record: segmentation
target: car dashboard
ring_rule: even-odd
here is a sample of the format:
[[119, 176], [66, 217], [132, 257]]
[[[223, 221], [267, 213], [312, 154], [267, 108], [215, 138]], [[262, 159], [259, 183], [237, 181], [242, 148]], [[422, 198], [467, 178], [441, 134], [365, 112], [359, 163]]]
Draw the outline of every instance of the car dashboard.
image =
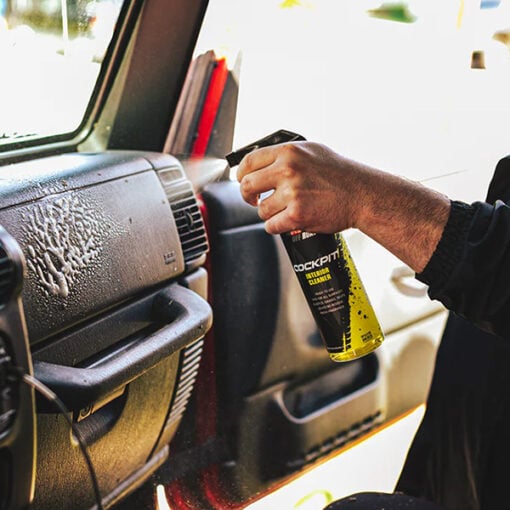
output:
[[[110, 506], [144, 482], [168, 457], [169, 444], [176, 431], [193, 390], [202, 353], [204, 335], [211, 326], [212, 314], [206, 299], [207, 276], [202, 266], [209, 246], [197, 198], [178, 161], [169, 155], [121, 151], [96, 154], [65, 154], [4, 167], [1, 172], [0, 245], [1, 280], [0, 337], [1, 400], [0, 405], [0, 508], [24, 508], [33, 499], [33, 508], [89, 508], [99, 506], [76, 436], [86, 442], [104, 507]], [[58, 396], [64, 405], [67, 416], [45, 394], [22, 382], [35, 381]]]

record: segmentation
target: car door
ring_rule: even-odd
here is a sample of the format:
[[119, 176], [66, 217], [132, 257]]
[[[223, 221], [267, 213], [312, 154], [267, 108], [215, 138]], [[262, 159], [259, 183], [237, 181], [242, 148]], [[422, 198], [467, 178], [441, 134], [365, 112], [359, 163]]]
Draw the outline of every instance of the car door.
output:
[[[215, 321], [210, 339], [215, 348], [207, 369], [207, 383], [196, 412], [200, 415], [195, 438], [186, 438], [203, 453], [202, 462], [211, 465], [199, 478], [194, 474], [171, 487], [171, 502], [186, 508], [235, 508], [262, 497], [256, 508], [271, 508], [283, 503], [291, 509], [317, 488], [339, 498], [351, 484], [344, 481], [315, 481], [313, 487], [293, 483], [285, 501], [262, 496], [330, 459], [356, 448], [367, 438], [396, 424], [425, 402], [447, 313], [440, 304], [427, 298], [427, 289], [415, 281], [413, 272], [385, 249], [356, 230], [344, 234], [387, 339], [374, 354], [348, 364], [334, 364], [328, 359], [279, 237], [267, 235], [255, 209], [242, 202], [234, 172], [216, 174], [200, 188], [210, 234], [210, 289]], [[482, 199], [496, 161], [507, 152], [501, 116], [492, 114], [494, 104], [507, 111], [504, 89], [509, 67], [495, 63], [482, 75], [471, 61], [475, 43], [471, 37], [475, 24], [486, 22], [485, 14], [452, 6], [434, 11], [411, 1], [403, 11], [387, 9], [369, 1], [355, 7], [285, 2], [278, 5], [211, 5], [203, 29], [213, 22], [215, 35], [223, 19], [227, 33], [222, 51], [229, 55], [232, 31], [241, 34], [242, 53], [232, 66], [240, 84], [233, 148], [240, 147], [279, 128], [289, 128], [397, 172], [467, 202]], [[357, 489], [393, 488], [408, 445], [396, 440], [395, 448], [402, 452], [393, 480], [380, 485], [386, 458], [395, 454], [390, 445], [369, 453], [374, 464], [346, 474], [360, 481]], [[477, 41], [491, 59], [507, 50], [483, 38]], [[198, 40], [197, 59], [211, 48], [211, 33]], [[478, 141], [485, 155], [467, 150], [466, 140]], [[493, 96], [481, 92], [491, 83], [496, 83]], [[480, 129], [480, 122], [491, 131], [490, 143]], [[197, 165], [191, 148], [179, 157], [192, 156], [191, 166]], [[210, 156], [220, 158], [223, 153], [212, 150]], [[400, 441], [411, 441], [413, 430]]]

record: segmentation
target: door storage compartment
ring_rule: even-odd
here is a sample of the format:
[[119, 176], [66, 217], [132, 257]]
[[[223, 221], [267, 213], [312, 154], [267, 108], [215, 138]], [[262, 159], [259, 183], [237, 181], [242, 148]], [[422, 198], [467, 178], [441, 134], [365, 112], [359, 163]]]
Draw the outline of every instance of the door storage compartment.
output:
[[297, 470], [340, 447], [371, 429], [383, 420], [383, 411], [380, 407], [380, 388], [376, 382], [378, 370], [377, 358], [373, 354], [326, 373], [308, 382], [293, 388], [283, 385], [274, 392], [267, 408], [267, 423], [271, 424], [268, 433], [267, 447], [261, 446], [265, 451], [263, 455], [265, 476], [271, 478], [281, 476]]
[[[384, 400], [376, 356], [373, 354], [347, 364], [343, 364], [306, 382], [295, 385], [288, 381], [276, 384], [246, 398], [244, 404], [238, 431], [237, 465], [243, 465], [245, 472], [251, 472], [255, 476], [243, 478], [240, 495], [263, 484], [267, 484], [299, 470], [357, 438], [384, 421], [386, 412], [382, 404]], [[225, 475], [236, 477], [235, 469], [230, 472], [225, 466]]]

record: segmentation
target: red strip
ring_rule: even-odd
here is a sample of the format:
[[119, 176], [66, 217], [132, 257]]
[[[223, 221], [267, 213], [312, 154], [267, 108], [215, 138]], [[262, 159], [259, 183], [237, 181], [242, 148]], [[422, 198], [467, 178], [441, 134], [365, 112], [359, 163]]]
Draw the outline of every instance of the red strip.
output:
[[192, 148], [191, 156], [204, 156], [206, 152], [214, 125], [221, 101], [228, 74], [228, 70], [225, 58], [221, 58], [217, 62], [212, 74], [197, 129], [197, 135]]

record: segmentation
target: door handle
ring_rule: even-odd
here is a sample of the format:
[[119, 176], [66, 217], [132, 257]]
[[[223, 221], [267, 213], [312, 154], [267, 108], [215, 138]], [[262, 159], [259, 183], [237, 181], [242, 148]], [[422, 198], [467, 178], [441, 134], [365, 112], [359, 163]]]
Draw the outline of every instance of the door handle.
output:
[[392, 283], [401, 294], [411, 297], [422, 297], [427, 296], [428, 286], [415, 279], [415, 273], [409, 266], [401, 266], [394, 269], [393, 270], [390, 278]]
[[208, 303], [198, 294], [176, 283], [158, 293], [154, 300], [153, 309], [156, 324], [164, 323], [162, 327], [142, 338], [137, 338], [128, 342], [112, 356], [107, 356], [91, 367], [75, 367], [34, 360], [34, 371], [35, 377], [52, 389], [66, 405], [69, 410], [77, 411], [98, 400], [117, 391], [164, 359], [203, 337], [212, 324], [212, 312]]

